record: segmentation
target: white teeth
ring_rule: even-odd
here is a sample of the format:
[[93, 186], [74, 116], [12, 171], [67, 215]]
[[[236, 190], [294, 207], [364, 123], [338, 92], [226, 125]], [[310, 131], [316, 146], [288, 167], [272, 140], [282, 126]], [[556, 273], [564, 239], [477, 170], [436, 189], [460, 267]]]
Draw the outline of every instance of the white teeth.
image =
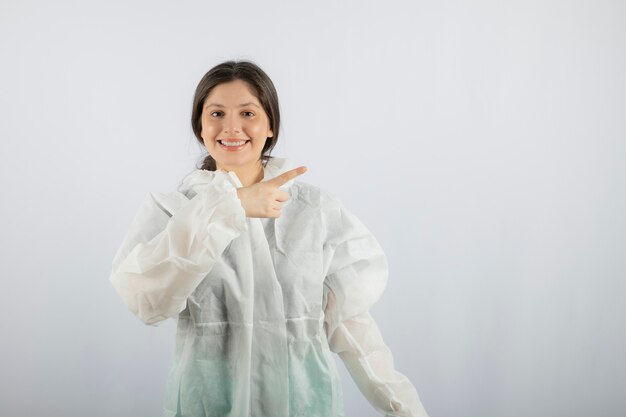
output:
[[217, 141], [221, 144], [225, 146], [231, 146], [233, 147], [240, 146], [246, 143], [248, 141], [244, 140], [242, 141], [235, 142], [229, 141], [230, 142], [221, 141]]

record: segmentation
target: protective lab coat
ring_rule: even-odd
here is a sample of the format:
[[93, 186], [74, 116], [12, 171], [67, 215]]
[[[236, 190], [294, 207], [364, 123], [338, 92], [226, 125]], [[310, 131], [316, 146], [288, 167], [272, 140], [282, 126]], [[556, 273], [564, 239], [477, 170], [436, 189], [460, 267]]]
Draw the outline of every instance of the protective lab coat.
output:
[[[170, 317], [177, 317], [175, 352], [167, 383], [164, 416], [207, 417], [339, 417], [344, 415], [341, 385], [331, 351], [340, 356], [359, 389], [375, 409], [385, 416], [427, 417], [416, 390], [407, 377], [395, 370], [392, 356], [368, 310], [379, 299], [386, 285], [388, 271], [386, 258], [378, 242], [368, 229], [335, 198], [317, 187], [293, 179], [279, 188], [289, 192], [291, 198], [284, 204], [279, 218], [247, 218], [235, 190], [242, 185], [235, 172], [195, 170], [185, 178], [177, 192], [148, 194], [115, 256], [110, 280], [125, 304], [146, 324], [155, 325]], [[272, 158], [264, 169], [264, 181], [293, 168], [290, 160]]]

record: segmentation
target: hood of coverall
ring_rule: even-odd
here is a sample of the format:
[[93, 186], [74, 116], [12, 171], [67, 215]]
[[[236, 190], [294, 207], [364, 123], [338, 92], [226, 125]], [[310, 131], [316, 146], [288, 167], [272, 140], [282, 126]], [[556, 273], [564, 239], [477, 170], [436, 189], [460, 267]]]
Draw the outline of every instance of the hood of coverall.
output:
[[[185, 194], [190, 198], [194, 196], [201, 190], [209, 186], [215, 176], [216, 171], [210, 171], [201, 169], [197, 169], [185, 177], [180, 186], [178, 191]], [[269, 160], [264, 168], [264, 177], [261, 181], [266, 181], [292, 169], [293, 164], [288, 158], [278, 158], [274, 157]], [[234, 171], [228, 171], [227, 174], [236, 187], [243, 187], [241, 182]], [[278, 188], [285, 191], [293, 184], [294, 179], [290, 180]], [[221, 172], [227, 172], [222, 170], [217, 170]]]

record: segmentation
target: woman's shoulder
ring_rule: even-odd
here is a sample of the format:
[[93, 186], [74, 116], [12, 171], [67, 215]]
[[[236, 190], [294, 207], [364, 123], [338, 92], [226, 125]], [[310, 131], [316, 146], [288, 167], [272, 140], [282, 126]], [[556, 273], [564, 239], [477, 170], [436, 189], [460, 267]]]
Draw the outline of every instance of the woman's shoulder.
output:
[[290, 194], [292, 198], [302, 203], [313, 207], [317, 207], [323, 210], [331, 210], [341, 208], [343, 205], [341, 201], [334, 193], [316, 185], [303, 181], [295, 180], [290, 188]]

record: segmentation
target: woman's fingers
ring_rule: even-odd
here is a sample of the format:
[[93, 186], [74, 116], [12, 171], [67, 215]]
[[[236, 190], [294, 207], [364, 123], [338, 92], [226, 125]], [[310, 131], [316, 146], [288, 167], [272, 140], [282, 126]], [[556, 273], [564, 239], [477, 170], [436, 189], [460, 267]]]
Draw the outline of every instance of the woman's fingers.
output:
[[290, 196], [289, 192], [281, 190], [277, 190], [276, 195], [276, 201], [283, 202], [287, 201], [290, 197]]
[[290, 170], [269, 180], [264, 182], [279, 187], [287, 182], [292, 179], [306, 172], [309, 169], [305, 166], [300, 166], [300, 167]]
[[278, 188], [285, 183], [307, 171], [306, 166], [301, 166], [284, 173], [270, 180], [244, 187], [240, 187], [237, 191], [239, 197], [248, 217], [280, 217], [282, 206], [290, 197], [290, 193]]

